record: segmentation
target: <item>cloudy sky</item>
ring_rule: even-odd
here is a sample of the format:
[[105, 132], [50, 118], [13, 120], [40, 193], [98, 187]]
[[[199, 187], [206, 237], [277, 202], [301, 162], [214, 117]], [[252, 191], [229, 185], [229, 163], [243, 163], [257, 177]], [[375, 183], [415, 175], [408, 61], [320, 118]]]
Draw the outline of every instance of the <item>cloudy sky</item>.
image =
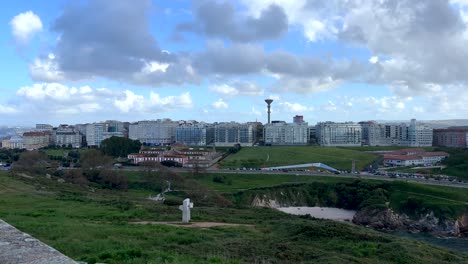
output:
[[128, 121], [167, 118], [178, 120], [221, 121], [266, 121], [265, 98], [273, 98], [272, 119], [290, 121], [294, 115], [301, 115], [310, 123], [327, 120], [340, 121], [467, 118], [468, 112], [468, 0], [249, 0], [229, 1], [207, 0], [194, 1], [176, 0], [89, 0], [77, 1], [55, 0], [5, 1], [0, 12], [0, 125], [31, 125], [36, 123], [69, 124], [113, 119]]

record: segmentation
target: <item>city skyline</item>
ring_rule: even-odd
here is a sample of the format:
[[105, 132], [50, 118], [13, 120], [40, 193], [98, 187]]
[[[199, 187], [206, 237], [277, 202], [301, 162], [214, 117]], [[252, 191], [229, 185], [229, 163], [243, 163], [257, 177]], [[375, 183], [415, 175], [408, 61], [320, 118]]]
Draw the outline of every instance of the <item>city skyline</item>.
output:
[[50, 1], [7, 2], [0, 12], [0, 54], [2, 58], [0, 92], [0, 125], [31, 126], [37, 123], [66, 124], [89, 123], [107, 120], [134, 121], [168, 118], [175, 120], [194, 120], [208, 122], [267, 122], [266, 97], [274, 100], [271, 106], [271, 120], [291, 121], [294, 115], [304, 115], [304, 121], [313, 124], [323, 121], [408, 120], [412, 118], [423, 120], [464, 119], [468, 114], [468, 96], [466, 70], [468, 66], [468, 53], [464, 47], [468, 46], [468, 3], [462, 0], [412, 1], [305, 1], [266, 0], [233, 2], [212, 0], [192, 1], [111, 1], [97, 0], [81, 1], [54, 0]]

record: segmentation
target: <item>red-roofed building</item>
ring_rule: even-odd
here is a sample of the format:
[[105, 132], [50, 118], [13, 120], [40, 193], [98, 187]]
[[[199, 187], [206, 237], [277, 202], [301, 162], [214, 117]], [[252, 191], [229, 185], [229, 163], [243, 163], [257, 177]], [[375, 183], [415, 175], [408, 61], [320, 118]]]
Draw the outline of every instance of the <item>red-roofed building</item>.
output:
[[430, 166], [436, 164], [444, 159], [450, 155], [445, 152], [427, 152], [423, 149], [419, 148], [411, 148], [409, 149], [405, 149], [394, 151], [390, 153], [384, 155], [384, 165], [391, 166], [408, 166], [417, 165]]

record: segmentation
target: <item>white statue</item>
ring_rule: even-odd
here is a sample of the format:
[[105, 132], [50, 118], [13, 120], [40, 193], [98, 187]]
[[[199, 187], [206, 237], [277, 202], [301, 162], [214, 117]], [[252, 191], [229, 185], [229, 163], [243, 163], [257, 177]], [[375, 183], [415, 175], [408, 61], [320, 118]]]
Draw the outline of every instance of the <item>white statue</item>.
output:
[[185, 223], [189, 223], [191, 217], [190, 213], [190, 209], [193, 208], [193, 203], [191, 203], [189, 198], [185, 198], [187, 199], [183, 200], [183, 204], [179, 206], [179, 208], [182, 212], [182, 222]]

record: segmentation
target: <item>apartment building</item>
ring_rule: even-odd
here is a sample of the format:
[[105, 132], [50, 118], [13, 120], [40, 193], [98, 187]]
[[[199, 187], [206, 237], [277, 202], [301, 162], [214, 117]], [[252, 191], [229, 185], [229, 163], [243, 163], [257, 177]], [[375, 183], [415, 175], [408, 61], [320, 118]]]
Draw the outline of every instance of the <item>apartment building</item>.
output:
[[58, 146], [67, 146], [71, 145], [74, 148], [79, 148], [82, 146], [83, 142], [83, 137], [79, 132], [75, 130], [75, 127], [66, 125], [60, 125], [59, 127], [55, 128], [52, 132], [53, 143]]
[[176, 129], [179, 125], [179, 123], [175, 121], [168, 119], [157, 119], [159, 120], [145, 121], [140, 121], [133, 123], [129, 125], [129, 138], [133, 140], [138, 140], [142, 143], [150, 145], [169, 145], [175, 142], [176, 133]]
[[309, 130], [308, 123], [296, 117], [295, 116], [294, 120], [299, 122], [288, 123], [281, 121], [273, 121], [272, 123], [264, 125], [264, 141], [266, 145], [304, 145], [308, 144], [309, 140]]
[[452, 128], [440, 129], [434, 129], [433, 134], [433, 145], [436, 146], [450, 147], [459, 148], [468, 148], [468, 128], [464, 127], [450, 127]]
[[2, 140], [2, 148], [11, 149], [23, 149], [24, 147], [24, 141], [23, 137], [15, 135], [16, 136], [10, 136], [12, 137], [8, 138]]
[[318, 144], [322, 146], [361, 146], [361, 140], [362, 136], [361, 134], [362, 130], [361, 125], [351, 122], [342, 123], [326, 122], [319, 122], [316, 126], [316, 135]]
[[106, 122], [87, 124], [86, 123], [85, 135], [87, 146], [94, 147], [99, 147], [102, 141], [113, 136], [120, 137], [124, 137], [124, 131], [118, 131], [112, 128], [114, 127], [106, 121]]
[[374, 121], [360, 122], [362, 129], [362, 144], [370, 146], [408, 146], [415, 147], [432, 146], [433, 131], [431, 127], [425, 124], [416, 122], [416, 120], [412, 119], [409, 124], [405, 123], [393, 124], [380, 124]]
[[51, 131], [33, 131], [31, 132], [27, 132], [23, 133], [23, 147], [29, 150], [39, 149], [40, 148], [49, 146], [52, 142], [52, 135]]
[[205, 146], [211, 144], [213, 144], [214, 140], [214, 128], [212, 125], [200, 123], [184, 123], [176, 128], [176, 134], [175, 141], [183, 144], [189, 146]]
[[227, 122], [225, 123], [219, 123], [214, 125], [214, 142], [215, 146], [233, 146], [239, 144], [242, 146], [251, 146], [255, 143], [256, 126], [252, 123], [247, 123], [243, 124], [235, 122]]

